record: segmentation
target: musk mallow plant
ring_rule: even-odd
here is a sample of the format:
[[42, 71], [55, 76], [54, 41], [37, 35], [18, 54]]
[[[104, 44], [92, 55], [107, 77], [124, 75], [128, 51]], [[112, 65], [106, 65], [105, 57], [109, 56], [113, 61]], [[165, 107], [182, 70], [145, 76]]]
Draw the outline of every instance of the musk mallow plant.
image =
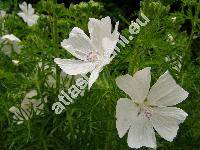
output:
[[88, 29], [90, 34], [89, 38], [84, 32], [84, 31], [77, 27], [74, 27], [69, 35], [69, 39], [65, 39], [61, 42], [61, 46], [64, 48], [74, 56], [78, 59], [66, 59], [56, 58], [54, 59], [55, 63], [59, 65], [62, 70], [67, 74], [69, 75], [73, 75], [86, 74], [90, 72], [90, 75], [88, 83], [88, 88], [90, 89], [93, 84], [97, 79], [104, 66], [110, 63], [111, 59], [112, 61], [111, 55], [114, 51], [114, 50], [119, 38], [118, 27], [118, 22], [116, 23], [114, 31], [112, 33], [112, 26], [110, 17], [106, 17], [99, 20], [94, 18], [90, 18], [88, 24]]
[[25, 22], [29, 25], [27, 26], [31, 26], [35, 24], [36, 24], [39, 17], [38, 15], [34, 14], [35, 12], [35, 10], [33, 9], [31, 4], [26, 4], [28, 3], [24, 2], [23, 3], [19, 5], [19, 6], [21, 10], [22, 11], [18, 13], [18, 17], [19, 15], [24, 21]]
[[116, 82], [119, 88], [129, 95], [131, 99], [127, 98], [120, 98], [117, 103], [116, 110], [116, 126], [118, 133], [119, 137], [123, 137], [128, 130], [128, 137], [127, 142], [129, 147], [134, 148], [139, 148], [143, 146], [152, 148], [156, 148], [156, 139], [154, 129], [156, 130], [161, 137], [171, 142], [176, 136], [179, 128], [179, 124], [183, 122], [186, 119], [187, 115], [183, 110], [173, 106], [182, 102], [187, 98], [189, 93], [179, 86], [175, 81], [168, 71], [161, 75], [155, 84], [150, 88], [151, 74], [150, 69], [152, 68], [148, 67], [136, 72], [132, 77], [128, 74], [121, 76], [116, 79]]

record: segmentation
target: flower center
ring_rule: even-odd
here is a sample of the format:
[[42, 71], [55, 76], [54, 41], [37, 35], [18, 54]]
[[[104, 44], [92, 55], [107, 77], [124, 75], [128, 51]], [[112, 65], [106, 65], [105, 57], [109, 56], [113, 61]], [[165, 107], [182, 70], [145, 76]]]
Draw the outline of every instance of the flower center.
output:
[[143, 115], [149, 119], [151, 118], [153, 114], [153, 110], [148, 104], [144, 103], [140, 104], [138, 104], [140, 108], [139, 113], [138, 111], [138, 116], [142, 114]]
[[90, 52], [87, 56], [87, 60], [91, 62], [93, 62], [97, 60], [98, 58], [98, 56], [96, 52]]
[[143, 112], [146, 118], [147, 116], [148, 120], [151, 116], [152, 118], [153, 110], [149, 107], [144, 106], [144, 111]]

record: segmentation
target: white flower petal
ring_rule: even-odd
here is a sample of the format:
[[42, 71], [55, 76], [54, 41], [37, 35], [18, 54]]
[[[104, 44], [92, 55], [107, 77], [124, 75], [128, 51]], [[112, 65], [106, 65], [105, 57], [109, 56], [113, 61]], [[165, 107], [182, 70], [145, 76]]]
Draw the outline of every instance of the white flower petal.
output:
[[33, 9], [31, 4], [28, 4], [28, 15], [31, 16], [34, 14], [34, 9]]
[[39, 115], [43, 109], [44, 107], [44, 105], [41, 101], [41, 99], [37, 100], [35, 99], [31, 99], [30, 101], [32, 105], [34, 110], [36, 113], [36, 115]]
[[30, 91], [26, 94], [24, 99], [28, 99], [32, 98], [37, 95], [37, 91], [36, 90], [32, 90]]
[[36, 24], [39, 17], [38, 15], [35, 15], [31, 16], [31, 17], [27, 19], [27, 22], [28, 26], [32, 26], [32, 25]]
[[23, 123], [23, 121], [18, 121], [17, 124], [19, 125]]
[[64, 72], [69, 75], [72, 75], [85, 74], [91, 71], [95, 68], [94, 64], [91, 62], [87, 62], [79, 60], [64, 59], [56, 58], [55, 57], [54, 61], [63, 71]]
[[118, 87], [130, 96], [132, 100], [136, 101], [134, 102], [142, 103], [145, 99], [146, 98], [149, 91], [150, 86], [151, 76], [150, 67], [148, 67], [141, 70], [139, 71], [134, 74], [133, 77], [127, 74], [128, 75], [121, 76], [116, 79], [116, 84], [117, 82]]
[[37, 23], [37, 21], [39, 17], [39, 16], [35, 14], [33, 15], [32, 16], [32, 20]]
[[179, 126], [178, 125], [183, 122], [186, 118], [187, 117], [187, 113], [186, 113], [182, 110], [178, 108], [174, 107], [164, 107], [162, 108], [156, 107], [154, 108], [153, 109], [153, 113], [151, 118], [150, 119], [151, 122], [156, 131], [160, 134], [159, 135], [168, 141], [173, 141], [174, 137], [176, 137]]
[[99, 67], [97, 68], [95, 68], [91, 73], [91, 74], [89, 78], [88, 85], [88, 89], [90, 89], [93, 84], [97, 79], [99, 76], [99, 72], [100, 74], [101, 68]]
[[99, 20], [94, 18], [90, 18], [88, 25], [89, 33], [90, 33], [90, 37], [92, 41], [92, 42], [95, 46], [98, 51], [103, 54], [103, 50], [102, 43], [103, 38], [108, 37], [112, 36], [111, 35], [111, 28], [112, 26], [110, 17], [106, 17]]
[[24, 119], [27, 120], [30, 118], [31, 118], [32, 115], [30, 111], [28, 110], [27, 110], [20, 108], [20, 110], [17, 108], [13, 106], [14, 107], [12, 107], [8, 110], [14, 114], [13, 119], [19, 122], [19, 119], [22, 124], [23, 122]]
[[6, 16], [6, 12], [2, 10], [0, 10], [0, 18], [2, 18]]
[[20, 42], [21, 40], [14, 35], [12, 34], [8, 34], [1, 37], [2, 40], [8, 40], [12, 42], [15, 41], [16, 42]]
[[13, 42], [13, 48], [16, 53], [19, 54], [21, 51], [22, 46], [17, 43], [18, 42]]
[[21, 46], [17, 43], [21, 41], [21, 40], [14, 35], [12, 34], [8, 34], [3, 36], [2, 36], [0, 40], [0, 43], [3, 43], [4, 44], [2, 48], [2, 52], [6, 55], [10, 57], [12, 50], [13, 50], [19, 54], [20, 52]]
[[14, 106], [13, 106], [8, 110], [13, 113], [14, 113], [18, 111], [18, 110], [19, 109]]
[[113, 38], [114, 39], [118, 39], [120, 34], [118, 31], [119, 21], [117, 23], [116, 21], [115, 28], [112, 34]]
[[19, 61], [17, 60], [12, 60], [12, 63], [16, 66], [20, 65], [19, 64]]
[[27, 14], [28, 12], [27, 7], [28, 7], [26, 2], [23, 2], [23, 3], [19, 5], [20, 9], [25, 13]]
[[21, 17], [22, 17], [25, 22], [29, 21], [28, 20], [28, 17], [25, 13], [21, 12], [17, 13], [17, 15]]
[[137, 148], [136, 149], [141, 147], [144, 146], [152, 148], [156, 148], [156, 142], [155, 133], [152, 126], [150, 121], [143, 115], [139, 115], [132, 123], [131, 127], [128, 134], [128, 143], [129, 147], [133, 148]]
[[11, 45], [4, 45], [1, 50], [2, 50], [3, 53], [9, 57], [11, 56], [11, 53], [12, 49]]
[[32, 115], [31, 108], [30, 110], [28, 109], [23, 109], [22, 107], [20, 114], [22, 117], [23, 115], [23, 119], [27, 120], [32, 117], [33, 113]]
[[102, 44], [104, 51], [104, 57], [110, 59], [110, 57], [113, 52], [118, 41], [118, 39], [114, 41], [109, 38], [105, 37], [104, 39], [103, 37]]
[[117, 118], [116, 122], [116, 126], [118, 133], [118, 134], [120, 138], [124, 136], [124, 135], [130, 127], [132, 122], [133, 122], [134, 119], [137, 115], [139, 111], [139, 107], [131, 100], [127, 98], [121, 98], [117, 101], [116, 110], [116, 118]]
[[119, 22], [117, 22], [115, 26], [114, 32], [112, 33], [113, 34], [107, 37], [104, 37], [102, 40], [102, 46], [104, 50], [104, 56], [110, 58], [111, 54], [113, 53], [117, 43], [119, 39], [119, 35], [118, 28]]
[[90, 52], [94, 51], [94, 49], [89, 38], [80, 28], [76, 27], [71, 31], [71, 32], [68, 39], [64, 39], [61, 43], [61, 46], [64, 48], [77, 58], [81, 59], [82, 60], [87, 60], [87, 56]]
[[172, 106], [177, 104], [181, 102], [187, 98], [189, 93], [182, 88], [177, 84], [173, 78], [169, 73], [168, 71], [161, 75], [160, 77], [157, 81], [152, 87], [147, 98], [150, 105], [155, 106]]

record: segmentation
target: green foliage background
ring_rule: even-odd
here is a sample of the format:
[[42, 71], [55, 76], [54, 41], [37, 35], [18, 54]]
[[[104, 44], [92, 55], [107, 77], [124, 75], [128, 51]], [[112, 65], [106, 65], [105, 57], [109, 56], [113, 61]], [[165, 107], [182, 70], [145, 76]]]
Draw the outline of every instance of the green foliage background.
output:
[[[18, 5], [23, 1], [15, 0], [0, 0], [0, 9], [4, 9], [9, 13], [5, 20], [5, 30], [0, 29], [1, 36], [5, 34], [12, 33], [22, 40], [23, 49], [20, 55], [15, 54], [10, 58], [0, 52], [0, 150], [52, 150], [56, 149], [61, 150], [71, 149], [90, 150], [123, 150], [128, 149], [126, 141], [126, 136], [121, 139], [118, 137], [115, 125], [115, 108], [117, 100], [121, 97], [127, 97], [124, 93], [118, 89], [115, 83], [115, 77], [128, 73], [132, 75], [136, 71], [148, 66], [152, 67], [152, 85], [157, 80], [160, 75], [169, 70], [178, 83], [191, 94], [183, 103], [177, 106], [186, 111], [189, 115], [184, 123], [180, 125], [177, 137], [172, 143], [166, 141], [157, 135], [157, 139], [158, 149], [165, 150], [198, 150], [200, 147], [200, 4], [199, 0], [143, 0], [138, 3], [139, 8], [134, 5], [129, 5], [128, 7], [131, 13], [127, 13], [127, 4], [131, 1], [123, 1], [121, 8], [115, 1], [82, 2], [65, 7], [64, 4], [57, 4], [52, 0], [41, 0], [29, 1], [40, 15], [37, 25], [30, 27], [16, 14], [19, 10]], [[132, 19], [138, 18], [141, 10], [151, 20], [147, 26], [141, 28], [141, 32], [125, 47], [120, 47], [121, 52], [117, 55], [111, 63], [105, 67], [100, 76], [90, 91], [86, 90], [83, 97], [78, 97], [73, 104], [66, 108], [65, 112], [60, 115], [55, 115], [51, 108], [52, 104], [56, 101], [60, 90], [68, 88], [59, 84], [59, 76], [60, 70], [57, 69], [55, 79], [57, 80], [56, 87], [51, 87], [46, 84], [47, 76], [53, 74], [52, 69], [44, 69], [45, 64], [51, 67], [56, 67], [53, 61], [55, 57], [66, 58], [73, 58], [70, 54], [60, 46], [60, 42], [67, 37], [72, 28], [76, 26], [88, 33], [87, 24], [90, 17], [101, 18], [108, 15], [112, 18], [113, 22], [120, 21], [120, 31], [127, 39], [130, 35], [128, 28]], [[19, 104], [27, 91], [35, 88], [38, 92], [38, 99], [47, 96], [48, 100], [42, 116], [34, 116], [29, 120], [20, 125], [12, 122], [12, 114], [7, 110], [12, 106]], [[168, 33], [174, 37], [175, 45], [171, 45], [167, 40]], [[19, 66], [13, 66], [12, 59], [19, 60], [20, 62]], [[180, 62], [182, 65], [180, 72], [173, 68]], [[74, 82], [75, 78], [67, 78], [71, 86]], [[166, 56], [173, 58], [169, 63], [164, 60]], [[176, 22], [172, 21], [171, 17], [176, 17]], [[42, 62], [43, 67], [39, 67], [38, 62]], [[180, 61], [179, 55], [183, 57]]]

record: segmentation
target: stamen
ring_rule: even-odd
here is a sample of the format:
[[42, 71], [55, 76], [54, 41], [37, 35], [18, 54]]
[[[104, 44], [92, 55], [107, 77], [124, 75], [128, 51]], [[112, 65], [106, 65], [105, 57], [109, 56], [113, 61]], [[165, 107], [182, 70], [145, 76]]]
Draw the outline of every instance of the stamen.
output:
[[96, 52], [90, 52], [87, 57], [87, 60], [91, 62], [93, 62], [97, 60], [98, 59], [97, 54]]
[[151, 116], [152, 118], [153, 110], [152, 109], [148, 107], [144, 107], [144, 114], [146, 118], [147, 116], [148, 120]]

